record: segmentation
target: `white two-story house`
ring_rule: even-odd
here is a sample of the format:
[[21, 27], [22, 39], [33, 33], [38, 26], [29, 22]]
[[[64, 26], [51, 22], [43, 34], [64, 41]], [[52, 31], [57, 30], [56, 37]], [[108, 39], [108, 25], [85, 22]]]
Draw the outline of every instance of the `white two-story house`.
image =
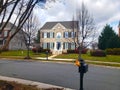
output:
[[75, 21], [64, 21], [62, 22], [48, 22], [45, 24], [43, 26], [40, 30], [40, 46], [44, 49], [50, 49], [53, 54], [62, 54], [64, 51], [64, 53], [68, 51], [66, 50], [73, 50], [75, 49], [75, 45], [77, 34], [77, 26], [78, 24], [77, 23], [79, 22]]

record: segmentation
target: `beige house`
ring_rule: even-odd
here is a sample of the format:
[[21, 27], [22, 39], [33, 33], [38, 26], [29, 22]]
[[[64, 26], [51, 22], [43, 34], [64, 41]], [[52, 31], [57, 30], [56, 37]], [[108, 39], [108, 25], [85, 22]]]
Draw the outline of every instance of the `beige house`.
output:
[[[18, 49], [26, 50], [27, 49], [25, 43], [25, 39], [23, 35], [26, 33], [22, 30], [20, 30], [12, 39], [9, 44], [7, 48], [9, 50], [20, 50]], [[16, 26], [9, 22], [4, 29], [0, 34], [0, 47], [2, 47], [3, 46], [10, 35], [15, 32], [16, 28]], [[12, 29], [11, 31], [11, 27], [13, 27]]]
[[77, 34], [76, 32], [77, 30], [77, 23], [79, 22], [75, 21], [65, 21], [61, 22], [48, 22], [44, 25], [43, 26], [40, 30], [40, 46], [44, 49], [50, 49], [53, 54], [60, 54], [64, 52], [67, 52], [67, 50], [74, 50], [75, 48], [75, 42]]

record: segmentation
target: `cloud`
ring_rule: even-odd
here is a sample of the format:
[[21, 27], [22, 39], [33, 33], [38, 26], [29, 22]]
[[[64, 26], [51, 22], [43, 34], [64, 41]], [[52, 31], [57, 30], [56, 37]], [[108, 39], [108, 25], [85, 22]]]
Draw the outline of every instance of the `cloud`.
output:
[[[103, 28], [106, 24], [109, 24], [114, 27], [114, 28], [117, 33], [117, 26], [119, 20], [120, 20], [120, 1], [118, 0], [83, 0], [87, 8], [88, 8], [89, 12], [94, 18], [94, 20], [96, 24], [98, 31], [101, 32]], [[45, 22], [44, 23], [48, 21], [65, 21], [72, 20], [73, 14], [75, 14], [76, 9], [78, 6], [81, 7], [81, 2], [82, 0], [63, 0], [64, 2], [65, 3], [61, 3], [57, 2], [52, 4], [50, 8], [44, 10], [44, 9], [37, 10], [39, 11], [39, 16], [41, 19], [39, 20], [44, 20], [41, 22]], [[110, 23], [115, 23], [113, 22], [117, 22], [117, 23], [113, 24]]]

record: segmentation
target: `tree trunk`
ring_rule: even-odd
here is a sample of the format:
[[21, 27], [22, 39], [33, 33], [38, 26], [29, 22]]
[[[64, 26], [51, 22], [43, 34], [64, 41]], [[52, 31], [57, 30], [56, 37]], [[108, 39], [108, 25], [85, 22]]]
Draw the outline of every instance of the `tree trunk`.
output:
[[9, 43], [12, 38], [10, 37], [8, 37], [5, 43], [0, 49], [1, 51], [5, 51], [9, 49], [9, 47], [8, 49]]

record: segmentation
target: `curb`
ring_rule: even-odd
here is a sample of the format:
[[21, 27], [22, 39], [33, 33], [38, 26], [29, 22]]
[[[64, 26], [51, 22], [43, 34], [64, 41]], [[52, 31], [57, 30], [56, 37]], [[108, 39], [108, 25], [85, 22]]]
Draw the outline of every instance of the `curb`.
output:
[[6, 81], [15, 82], [26, 85], [31, 85], [35, 86], [33, 85], [37, 86], [37, 88], [47, 89], [54, 88], [58, 88], [64, 90], [75, 90], [73, 89], [67, 88], [59, 86], [48, 84], [38, 82], [27, 80], [15, 78], [3, 76], [0, 76], [0, 80]]

